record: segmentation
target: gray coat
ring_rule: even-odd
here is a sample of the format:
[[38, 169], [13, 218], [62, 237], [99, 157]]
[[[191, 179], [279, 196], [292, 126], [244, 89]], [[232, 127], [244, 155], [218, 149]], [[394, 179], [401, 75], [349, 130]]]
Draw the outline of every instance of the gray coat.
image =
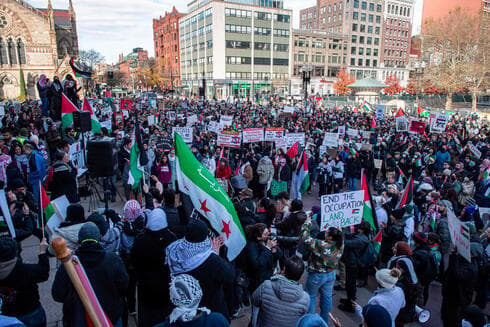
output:
[[262, 283], [252, 296], [252, 304], [259, 308], [257, 323], [257, 327], [275, 327], [279, 326], [284, 327], [294, 327], [301, 316], [307, 313], [309, 305], [310, 299], [307, 293], [303, 289], [301, 285], [288, 279], [281, 275], [277, 275]]
[[274, 167], [271, 160], [267, 157], [264, 157], [260, 159], [257, 169], [257, 173], [259, 177], [259, 184], [263, 185], [268, 183], [268, 181], [272, 179], [274, 175]]

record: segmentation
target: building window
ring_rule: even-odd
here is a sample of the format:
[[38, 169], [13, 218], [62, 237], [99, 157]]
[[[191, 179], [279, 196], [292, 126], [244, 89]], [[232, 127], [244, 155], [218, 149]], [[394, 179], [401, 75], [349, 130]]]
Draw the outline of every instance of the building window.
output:
[[370, 14], [368, 16], [368, 22], [372, 22], [370, 23], [374, 22], [374, 15]]
[[338, 16], [338, 21], [341, 22], [342, 20], [342, 16], [340, 13]]
[[373, 61], [373, 67], [377, 67], [377, 61], [375, 58]]
[[364, 11], [365, 10], [367, 9], [367, 2], [363, 1], [362, 0], [361, 7]]
[[379, 38], [374, 38], [374, 45], [379, 45]]
[[363, 60], [364, 59], [360, 58], [358, 60], [358, 66], [362, 66], [363, 64]]
[[270, 58], [264, 57], [254, 57], [254, 64], [257, 65], [270, 65], [271, 63], [271, 62]]
[[381, 12], [382, 10], [382, 5], [381, 4], [377, 4], [376, 7], [376, 12]]
[[254, 42], [254, 46], [255, 50], [270, 51], [270, 43], [256, 42]]
[[358, 24], [354, 23], [352, 25], [352, 31], [355, 31], [353, 32], [357, 31]]
[[365, 32], [365, 26], [366, 25], [362, 24], [360, 26], [360, 32]]
[[365, 42], [369, 45], [373, 44], [372, 43], [372, 37], [367, 37], [367, 42]]
[[359, 0], [354, 0], [353, 8], [354, 7], [355, 8], [359, 8]]
[[366, 13], [361, 13], [361, 21], [366, 21]]
[[359, 41], [360, 44], [364, 44], [365, 40], [365, 37], [364, 36], [360, 36]]
[[370, 65], [370, 59], [366, 59], [366, 62], [365, 63], [368, 68]]
[[351, 47], [351, 54], [356, 54], [356, 47]]
[[17, 57], [15, 51], [15, 45], [12, 39], [9, 39], [8, 42], [8, 51], [9, 61], [11, 65], [13, 65], [17, 64]]
[[[288, 59], [286, 59], [274, 58], [273, 61], [273, 65], [284, 66], [288, 66], [289, 63]], [[270, 60], [271, 59], [267, 58], [268, 59]]]
[[375, 27], [375, 34], [378, 35], [380, 34], [380, 27]]
[[257, 12], [254, 12], [255, 19], [262, 20], [270, 20], [272, 19], [272, 15], [271, 13], [261, 12], [255, 11]]
[[354, 20], [358, 20], [358, 12], [353, 12], [353, 18]]
[[371, 48], [366, 48], [366, 55], [371, 55]]
[[364, 48], [360, 47], [358, 51], [360, 51], [358, 53], [360, 54], [358, 55], [363, 55], [364, 53]]
[[351, 43], [352, 41], [352, 43], [356, 43], [357, 41], [357, 35], [352, 35]]
[[288, 44], [274, 44], [274, 51], [283, 52], [287, 52], [288, 50], [288, 46], [289, 48]]
[[377, 15], [376, 16], [376, 22], [377, 24], [381, 23], [381, 16]]
[[274, 36], [283, 37], [289, 37], [289, 30], [281, 29], [274, 29]]
[[4, 43], [2, 38], [0, 38], [0, 65], [7, 65], [8, 63], [7, 49], [5, 43]]
[[373, 32], [373, 26], [369, 25], [371, 26], [368, 26], [368, 33], [372, 34]]
[[254, 30], [254, 34], [257, 35], [269, 35], [271, 34], [271, 30], [272, 29], [268, 28], [255, 27]]
[[226, 59], [226, 64], [251, 64], [251, 57], [243, 57], [227, 56]]
[[277, 15], [273, 15], [275, 16], [275, 20], [279, 22], [289, 23], [290, 21], [290, 15], [278, 14]]
[[245, 49], [249, 49], [250, 47], [250, 42], [246, 41], [237, 41], [227, 40], [226, 43], [226, 48], [230, 48]]

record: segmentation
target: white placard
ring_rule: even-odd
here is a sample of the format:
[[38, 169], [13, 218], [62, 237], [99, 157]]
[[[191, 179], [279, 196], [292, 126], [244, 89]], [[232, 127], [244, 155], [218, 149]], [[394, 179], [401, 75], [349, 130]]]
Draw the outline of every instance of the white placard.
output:
[[226, 133], [220, 132], [219, 134], [218, 132], [217, 145], [220, 146], [239, 148], [241, 145], [241, 134], [236, 134]]
[[192, 143], [193, 139], [193, 128], [191, 127], [173, 127], [172, 130], [172, 131], [173, 138], [176, 132], [181, 136], [185, 143]]
[[364, 191], [360, 190], [361, 191], [348, 192], [321, 196], [321, 208], [322, 212], [321, 217], [321, 230], [325, 230], [329, 227], [335, 227], [340, 228], [358, 224], [362, 221], [364, 201]]
[[151, 115], [147, 117], [148, 122], [148, 126], [156, 125], [155, 124], [155, 116]]
[[396, 118], [396, 131], [399, 132], [408, 132], [409, 123], [408, 120], [405, 116], [401, 116], [401, 117]]
[[232, 124], [233, 117], [231, 116], [222, 115], [220, 118], [220, 124], [223, 126], [231, 126]]
[[55, 228], [57, 228], [66, 218], [66, 213], [67, 209], [70, 204], [65, 194], [62, 196], [57, 198], [53, 200], [51, 200], [51, 203], [55, 212], [55, 215], [50, 218], [47, 222], [46, 225], [46, 229], [50, 235], [54, 232]]
[[467, 144], [468, 148], [477, 159], [480, 159], [482, 154], [480, 150], [474, 145], [470, 142], [469, 141], [468, 146]]
[[480, 213], [480, 217], [484, 224], [486, 224], [487, 221], [490, 220], [490, 208], [486, 207], [478, 207], [479, 213]]
[[104, 121], [100, 122], [101, 127], [105, 127], [107, 130], [111, 131], [112, 129], [112, 121], [110, 120], [106, 120], [108, 121]]
[[369, 140], [370, 138], [370, 136], [372, 132], [370, 131], [361, 130], [361, 137], [364, 139]]
[[270, 128], [266, 128], [264, 136], [265, 141], [278, 141], [282, 139], [284, 135], [284, 128], [280, 128], [268, 127]]
[[345, 125], [341, 125], [343, 126], [338, 126], [338, 134], [341, 135], [345, 135], [346, 131], [346, 129]]
[[81, 145], [81, 142], [77, 142], [70, 145], [69, 154], [70, 160], [72, 164], [73, 167], [77, 166], [78, 167], [77, 172], [77, 177], [78, 177], [84, 174], [87, 170], [86, 166], [85, 168], [84, 152]]
[[284, 106], [283, 111], [285, 113], [293, 113], [297, 110], [296, 107], [288, 106]]
[[168, 121], [169, 120], [173, 121], [176, 120], [176, 112], [174, 111], [171, 111], [167, 112]]
[[15, 227], [14, 227], [9, 208], [7, 202], [5, 191], [6, 190], [0, 190], [0, 207], [2, 211], [2, 216], [0, 216], [0, 220], [6, 221], [5, 222], [9, 230], [11, 238], [15, 238], [16, 236]]
[[377, 105], [376, 107], [375, 116], [376, 120], [383, 120], [384, 116], [384, 106], [382, 105]]
[[470, 243], [470, 231], [468, 226], [460, 221], [451, 210], [447, 210], [448, 224], [449, 229], [452, 243], [457, 247], [458, 253], [462, 256], [469, 262], [471, 262]]
[[276, 149], [282, 149], [286, 151], [287, 150], [288, 150], [287, 142], [286, 139], [282, 138], [283, 139], [277, 140], [275, 141], [275, 145]]
[[338, 145], [339, 134], [337, 133], [333, 133], [325, 132], [324, 137], [323, 144], [321, 145], [328, 147], [337, 147]]
[[351, 137], [355, 137], [359, 136], [359, 131], [358, 129], [354, 129], [348, 128], [345, 133], [349, 136]]
[[5, 105], [2, 103], [0, 103], [0, 117], [3, 117], [5, 114]]
[[242, 142], [245, 143], [249, 143], [260, 142], [264, 141], [264, 132], [263, 128], [245, 128], [247, 129], [243, 129], [242, 136]]
[[304, 147], [305, 145], [305, 133], [288, 133], [284, 136], [288, 148], [295, 144], [297, 142], [299, 142], [300, 145]]
[[445, 132], [447, 124], [449, 120], [449, 115], [444, 114], [440, 113], [434, 113], [436, 114], [431, 114], [430, 119], [430, 132], [433, 133], [441, 133]]
[[187, 124], [185, 124], [189, 127], [193, 126], [198, 120], [198, 118], [196, 114], [195, 114], [193, 115], [192, 115], [188, 117], [187, 118]]
[[207, 131], [210, 132], [218, 133], [223, 129], [221, 124], [217, 122], [214, 121], [210, 121], [207, 126]]

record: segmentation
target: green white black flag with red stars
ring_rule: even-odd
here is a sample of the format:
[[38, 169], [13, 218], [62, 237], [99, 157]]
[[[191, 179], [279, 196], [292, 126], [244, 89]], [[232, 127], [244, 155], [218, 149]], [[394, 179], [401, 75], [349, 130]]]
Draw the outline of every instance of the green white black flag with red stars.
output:
[[227, 194], [209, 171], [196, 159], [186, 143], [182, 139], [178, 133], [175, 134], [176, 175], [180, 191], [189, 196], [195, 209], [201, 213], [208, 220], [211, 225], [223, 238], [224, 242], [228, 249], [228, 258], [230, 261], [237, 257], [246, 244], [244, 233], [232, 202]]

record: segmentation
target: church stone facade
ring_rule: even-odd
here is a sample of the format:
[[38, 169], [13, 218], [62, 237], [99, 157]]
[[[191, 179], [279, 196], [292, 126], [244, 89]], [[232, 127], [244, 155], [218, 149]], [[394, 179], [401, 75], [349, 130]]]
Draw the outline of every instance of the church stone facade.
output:
[[71, 73], [69, 62], [70, 57], [78, 57], [78, 42], [75, 11], [71, 0], [69, 2], [69, 8], [65, 10], [53, 9], [51, 0], [47, 0], [47, 8], [35, 8], [23, 0], [0, 0], [0, 99], [17, 98], [20, 93], [20, 73], [23, 73], [28, 97], [33, 98], [37, 97], [36, 83], [40, 74], [44, 74], [51, 79], [55, 74], [62, 80], [66, 74]]

